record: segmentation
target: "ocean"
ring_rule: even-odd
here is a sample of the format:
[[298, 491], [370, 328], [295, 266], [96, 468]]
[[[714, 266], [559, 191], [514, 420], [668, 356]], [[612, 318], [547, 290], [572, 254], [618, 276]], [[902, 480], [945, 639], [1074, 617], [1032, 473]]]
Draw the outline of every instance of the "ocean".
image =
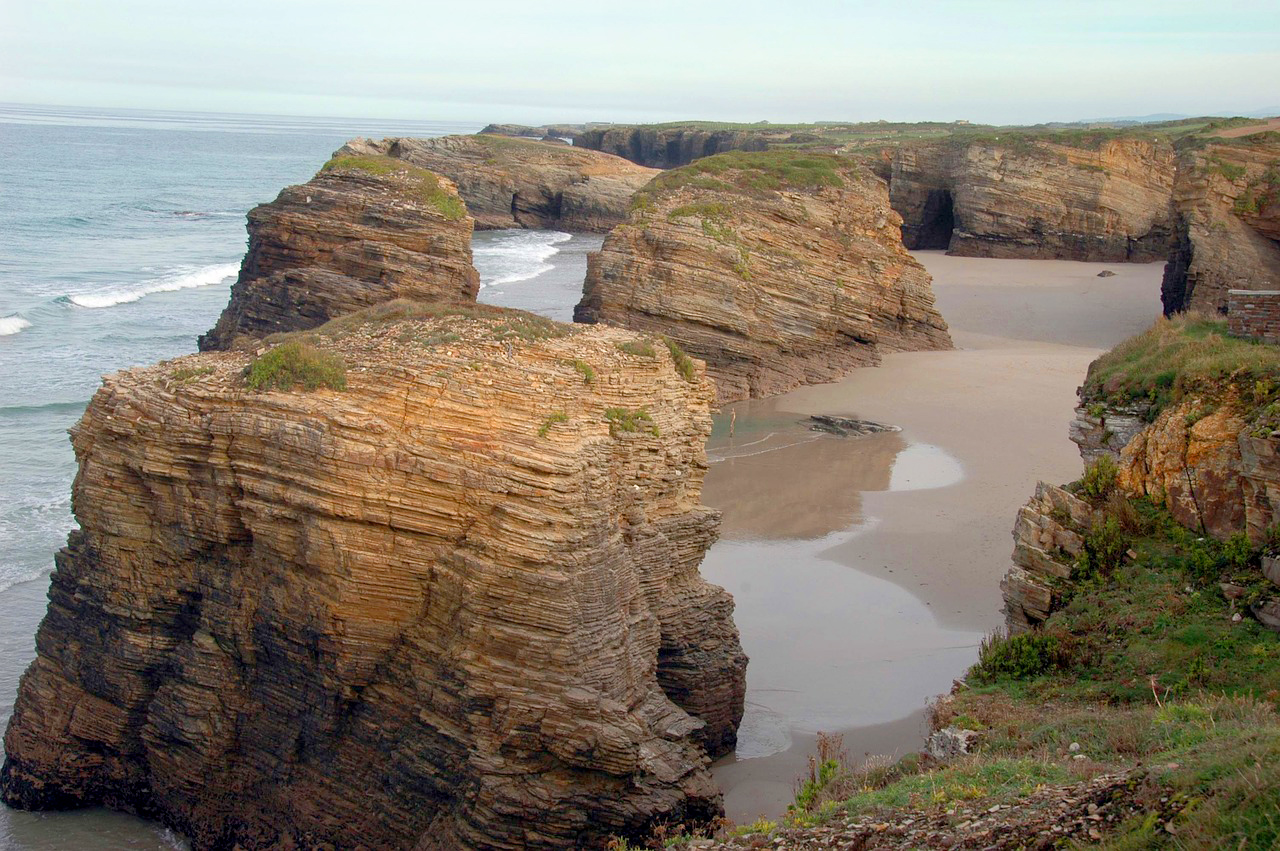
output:
[[[287, 185], [306, 181], [345, 140], [357, 136], [429, 136], [476, 132], [479, 124], [116, 111], [0, 105], [0, 264], [0, 732], [8, 722], [20, 675], [34, 655], [34, 632], [43, 614], [53, 555], [75, 526], [69, 504], [75, 462], [66, 432], [79, 418], [103, 374], [191, 352], [222, 310], [246, 247], [245, 214]], [[481, 299], [568, 320], [581, 288], [586, 252], [599, 248], [601, 238], [547, 231], [491, 231], [476, 234], [473, 249], [483, 288]], [[181, 848], [175, 836], [147, 822], [100, 810], [60, 814], [22, 814], [0, 806], [0, 850]]]

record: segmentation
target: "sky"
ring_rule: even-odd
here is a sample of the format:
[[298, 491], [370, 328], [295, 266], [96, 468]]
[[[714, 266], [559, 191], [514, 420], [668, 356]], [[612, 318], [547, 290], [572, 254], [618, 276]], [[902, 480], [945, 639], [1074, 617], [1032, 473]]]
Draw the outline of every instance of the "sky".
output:
[[724, 120], [728, 121], [921, 120], [1030, 123], [1166, 113], [1226, 115], [1280, 109], [1280, 11], [1276, 0], [794, 0], [646, 0], [639, 2], [557, 0], [413, 0], [90, 0], [0, 0], [0, 101], [100, 107], [489, 122]]

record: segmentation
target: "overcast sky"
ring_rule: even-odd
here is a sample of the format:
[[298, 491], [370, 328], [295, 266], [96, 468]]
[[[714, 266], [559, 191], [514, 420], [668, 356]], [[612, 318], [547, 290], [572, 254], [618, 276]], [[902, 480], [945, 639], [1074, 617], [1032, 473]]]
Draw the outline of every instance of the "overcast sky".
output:
[[0, 0], [0, 101], [67, 105], [471, 121], [636, 121], [693, 118], [756, 121], [968, 119], [999, 124], [1160, 113], [1228, 114], [1280, 107], [1280, 5], [1274, 0], [862, 0], [737, 0], [508, 2], [504, 0], [373, 0]]

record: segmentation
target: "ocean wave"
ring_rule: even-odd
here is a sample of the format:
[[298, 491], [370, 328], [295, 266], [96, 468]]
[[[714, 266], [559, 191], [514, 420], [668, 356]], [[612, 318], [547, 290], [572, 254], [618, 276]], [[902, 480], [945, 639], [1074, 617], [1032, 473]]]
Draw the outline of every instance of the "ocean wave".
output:
[[14, 586], [27, 582], [35, 581], [47, 576], [51, 571], [52, 567], [47, 567], [23, 573], [18, 573], [11, 575], [0, 576], [0, 594]]
[[88, 399], [77, 401], [66, 401], [52, 402], [35, 405], [12, 405], [0, 406], [0, 416], [18, 416], [26, 414], [71, 413], [82, 413], [88, 403]]
[[31, 322], [21, 316], [11, 315], [10, 316], [0, 317], [0, 336], [4, 336], [16, 334], [27, 328], [31, 327]]
[[482, 286], [486, 287], [514, 283], [531, 279], [550, 271], [555, 267], [548, 262], [560, 250], [559, 245], [571, 239], [572, 235], [565, 232], [523, 230], [507, 232], [490, 240], [473, 244], [473, 255], [476, 267], [481, 274]]
[[238, 262], [212, 265], [193, 270], [182, 271], [163, 277], [144, 282], [136, 287], [96, 293], [70, 294], [65, 297], [70, 303], [87, 308], [104, 308], [137, 301], [150, 294], [214, 285], [235, 275], [239, 268]]

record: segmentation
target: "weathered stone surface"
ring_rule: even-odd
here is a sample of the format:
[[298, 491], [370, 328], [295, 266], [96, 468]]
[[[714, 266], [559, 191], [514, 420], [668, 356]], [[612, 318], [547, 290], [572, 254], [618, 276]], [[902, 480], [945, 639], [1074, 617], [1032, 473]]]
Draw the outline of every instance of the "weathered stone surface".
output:
[[428, 171], [382, 157], [335, 159], [306, 184], [285, 188], [273, 202], [255, 207], [248, 215], [249, 247], [227, 307], [212, 330], [199, 339], [201, 350], [226, 350], [241, 336], [260, 338], [267, 334], [313, 328], [337, 316], [397, 298], [447, 302], [474, 302], [479, 284], [470, 249], [472, 222], [451, 183]]
[[1170, 145], [1123, 137], [1101, 143], [1097, 149], [1021, 139], [1015, 142], [949, 140], [932, 145], [901, 147], [895, 152], [890, 186], [892, 204], [904, 220], [904, 240], [909, 248], [947, 248], [950, 254], [987, 257], [1146, 262], [1166, 258], [1173, 233], [1170, 199], [1174, 177], [1174, 155]]
[[834, 380], [855, 367], [874, 364], [882, 352], [947, 348], [951, 345], [944, 321], [935, 309], [930, 276], [901, 246], [899, 217], [890, 209], [883, 182], [847, 158], [815, 156], [816, 163], [835, 170], [840, 186], [787, 183], [754, 169], [777, 166], [769, 154], [734, 154], [731, 164], [714, 157], [663, 175], [640, 195], [628, 221], [609, 234], [600, 253], [590, 257], [583, 298], [575, 310], [575, 321], [611, 323], [669, 337], [707, 364], [721, 402], [780, 393], [802, 384]]
[[1240, 438], [1247, 424], [1232, 399], [1210, 401], [1200, 396], [1191, 396], [1165, 409], [1149, 427], [1135, 435], [1120, 454], [1118, 483], [1129, 494], [1150, 496], [1163, 503], [1178, 522], [1193, 529], [1203, 529], [1213, 537], [1224, 538], [1245, 527], [1245, 505], [1241, 464]]
[[431, 170], [454, 180], [478, 228], [556, 228], [571, 231], [606, 232], [625, 219], [632, 196], [654, 176], [655, 171], [605, 153], [558, 144], [492, 135], [475, 135], [417, 139], [353, 140], [347, 147], [354, 151], [384, 154]]
[[932, 758], [942, 761], [950, 760], [970, 753], [981, 737], [978, 731], [948, 726], [930, 734], [926, 743], [926, 751]]
[[1022, 632], [1046, 620], [1053, 610], [1059, 595], [1055, 589], [1070, 578], [1074, 560], [1081, 552], [1083, 539], [1077, 530], [1089, 528], [1094, 518], [1094, 511], [1090, 505], [1062, 488], [1040, 482], [1032, 499], [1020, 509], [1013, 531], [1014, 542], [1013, 565], [1000, 583], [1005, 603], [1006, 625], [1010, 633]]
[[1174, 190], [1176, 244], [1167, 264], [1162, 285], [1162, 300], [1166, 314], [1187, 310], [1226, 311], [1230, 289], [1265, 290], [1280, 289], [1280, 133], [1267, 133], [1230, 140], [1215, 140], [1214, 144], [1184, 152], [1178, 159], [1178, 177]]
[[1069, 427], [1069, 438], [1077, 444], [1086, 466], [1105, 454], [1117, 459], [1125, 446], [1147, 426], [1148, 407], [1144, 404], [1118, 405], [1089, 401], [1076, 407], [1075, 416]]
[[599, 847], [610, 834], [638, 835], [655, 819], [695, 823], [721, 812], [707, 754], [729, 750], [742, 712], [744, 668], [728, 594], [700, 578], [697, 565], [716, 534], [717, 514], [700, 503], [713, 390], [700, 364], [683, 376], [664, 349], [656, 358], [623, 353], [618, 344], [636, 339], [622, 329], [561, 327], [526, 315], [472, 310], [482, 318], [403, 319], [315, 332], [317, 345], [346, 359], [346, 391], [251, 392], [243, 385], [244, 352], [210, 353], [108, 376], [72, 435], [79, 461], [73, 501], [80, 526], [58, 557], [36, 659], [23, 679], [6, 739], [0, 795], [11, 807], [58, 808], [103, 804], [161, 820], [189, 836], [195, 849], [289, 847], [454, 849]]

